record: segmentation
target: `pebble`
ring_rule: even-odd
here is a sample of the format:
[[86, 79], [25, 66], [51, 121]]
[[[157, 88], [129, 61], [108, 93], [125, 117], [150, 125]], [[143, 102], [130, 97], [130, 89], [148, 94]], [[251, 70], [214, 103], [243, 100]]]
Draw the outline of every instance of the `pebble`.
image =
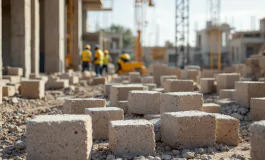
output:
[[108, 155], [106, 159], [107, 160], [115, 160], [115, 156], [113, 155]]
[[26, 146], [24, 142], [20, 140], [18, 140], [17, 142], [16, 140], [15, 147], [16, 149], [20, 149], [21, 150], [25, 149]]
[[143, 156], [138, 156], [140, 157], [135, 157], [134, 160], [145, 160], [147, 159]]
[[13, 104], [17, 104], [18, 103], [18, 99], [15, 97], [14, 96], [11, 100]]
[[204, 154], [205, 152], [203, 148], [199, 148], [198, 151], [199, 154]]
[[171, 149], [171, 147], [167, 146], [165, 148], [166, 151], [170, 151]]
[[175, 155], [179, 155], [180, 153], [180, 151], [178, 150], [172, 150], [172, 153]]
[[189, 151], [187, 152], [183, 152], [182, 155], [183, 158], [188, 158], [189, 159], [194, 158], [194, 153]]
[[167, 155], [165, 154], [161, 156], [162, 160], [171, 160], [171, 155]]

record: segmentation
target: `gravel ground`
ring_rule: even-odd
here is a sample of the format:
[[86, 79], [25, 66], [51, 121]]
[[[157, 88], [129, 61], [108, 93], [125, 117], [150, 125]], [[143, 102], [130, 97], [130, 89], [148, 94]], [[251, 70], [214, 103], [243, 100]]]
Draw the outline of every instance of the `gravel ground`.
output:
[[[26, 159], [26, 139], [25, 135], [26, 127], [26, 123], [36, 115], [52, 114], [60, 114], [62, 105], [65, 99], [71, 97], [87, 98], [92, 97], [103, 98], [103, 86], [72, 86], [66, 89], [54, 91], [47, 91], [44, 99], [40, 100], [30, 100], [17, 96], [9, 98], [5, 97], [3, 99], [3, 104], [1, 104], [0, 111], [2, 115], [3, 123], [2, 128], [0, 128], [0, 159], [13, 159], [15, 160]], [[206, 160], [210, 159], [225, 160], [241, 160], [250, 159], [250, 146], [249, 127], [251, 123], [249, 116], [249, 110], [245, 108], [240, 108], [236, 103], [225, 100], [219, 100], [216, 95], [204, 95], [205, 103], [216, 102], [222, 105], [222, 113], [225, 114], [230, 115], [241, 120], [240, 133], [241, 141], [240, 145], [236, 147], [232, 147], [220, 144], [217, 144], [212, 147], [191, 149], [177, 150], [166, 145], [161, 142], [157, 142], [157, 148], [156, 146], [157, 155], [146, 157], [140, 155], [136, 157], [132, 157], [125, 155], [118, 157], [112, 154], [108, 147], [108, 141], [95, 141], [93, 145], [92, 159], [123, 160], [158, 160], [162, 159], [167, 160], [172, 160], [199, 159]], [[125, 119], [135, 119], [142, 118], [141, 116], [126, 115]]]

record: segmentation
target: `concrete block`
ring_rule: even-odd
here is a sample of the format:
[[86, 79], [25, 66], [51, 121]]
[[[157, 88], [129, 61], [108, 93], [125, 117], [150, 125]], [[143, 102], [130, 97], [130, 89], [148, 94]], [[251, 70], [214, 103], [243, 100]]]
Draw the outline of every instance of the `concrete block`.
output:
[[128, 95], [129, 91], [136, 90], [148, 90], [148, 88], [142, 85], [113, 85], [112, 87], [111, 85], [110, 94], [110, 104], [113, 106], [117, 106], [117, 102], [119, 101], [123, 101], [128, 99]]
[[233, 96], [236, 91], [235, 89], [221, 89], [219, 92], [219, 96], [220, 98], [224, 98], [233, 99]]
[[110, 90], [111, 86], [116, 85], [122, 85], [119, 83], [107, 83], [106, 85], [105, 83], [104, 90], [104, 95], [105, 97], [109, 97], [110, 93]]
[[153, 74], [155, 82], [159, 87], [161, 84], [160, 77], [168, 74], [164, 71], [166, 71], [168, 67], [166, 65], [162, 64], [155, 64], [151, 67], [153, 67]]
[[20, 83], [21, 81], [21, 77], [19, 76], [15, 76], [6, 75], [2, 76], [2, 79], [7, 80], [11, 81], [9, 82], [12, 83]]
[[21, 76], [19, 77], [23, 76], [23, 68], [15, 67], [7, 67], [7, 74], [10, 75], [17, 76]]
[[215, 143], [216, 137], [216, 119], [214, 115], [203, 112], [197, 111], [186, 111], [182, 112], [178, 112], [166, 113], [161, 116], [161, 138], [163, 142], [172, 147], [179, 149], [187, 148], [191, 148], [206, 147], [211, 146]]
[[64, 101], [62, 112], [65, 114], [84, 114], [85, 110], [85, 108], [105, 108], [106, 106], [106, 101], [105, 99], [89, 98], [75, 98], [73, 99], [68, 99]]
[[158, 86], [154, 83], [145, 83], [142, 85], [148, 87], [148, 90], [151, 91], [157, 87]]
[[252, 120], [257, 121], [261, 120], [265, 120], [265, 99], [264, 97], [262, 98], [251, 98], [250, 108], [251, 118]]
[[100, 85], [101, 84], [105, 85], [106, 83], [106, 78], [104, 77], [95, 77], [92, 82], [92, 85]]
[[128, 108], [130, 111], [130, 113], [139, 114], [159, 114], [160, 112], [160, 100], [161, 94], [160, 92], [152, 91], [131, 91], [129, 92], [128, 101]]
[[88, 71], [84, 71], [82, 75], [81, 80], [88, 80], [94, 76], [95, 76], [95, 73]]
[[159, 114], [145, 114], [144, 117], [144, 119], [148, 120], [160, 118], [162, 116]]
[[123, 109], [125, 115], [126, 114], [129, 112], [128, 109], [128, 101], [118, 101], [117, 104], [118, 107], [122, 109]]
[[156, 89], [152, 89], [151, 91], [155, 91], [163, 93], [164, 92], [164, 88], [154, 88]]
[[15, 95], [16, 91], [16, 87], [14, 86], [9, 85], [7, 86], [3, 86], [2, 89], [2, 93], [4, 97], [11, 97]]
[[124, 154], [132, 156], [141, 155], [147, 156], [148, 155], [154, 155], [155, 153], [155, 148], [156, 146], [155, 141], [154, 126], [149, 121], [145, 120], [127, 120], [123, 121], [111, 121], [109, 127], [109, 147], [112, 152], [117, 155], [122, 155]]
[[186, 70], [195, 70], [200, 71], [201, 67], [200, 69], [200, 66], [194, 65], [187, 65], [183, 68]]
[[227, 115], [218, 114], [214, 114], [216, 118], [216, 143], [221, 144], [223, 144], [231, 146], [237, 146], [239, 143], [239, 137], [240, 121], [237, 119]]
[[182, 70], [179, 68], [172, 67], [168, 67], [167, 70], [167, 74], [170, 75], [175, 75], [179, 78], [183, 77], [182, 76]]
[[58, 79], [60, 80], [48, 81], [47, 84], [49, 89], [61, 89], [69, 87], [69, 80], [65, 79]]
[[34, 80], [29, 80], [25, 81], [22, 81], [21, 84], [21, 94], [23, 97], [35, 99], [40, 99], [44, 97], [45, 95], [45, 86], [44, 81]]
[[60, 78], [61, 79], [65, 79], [69, 80], [69, 84], [72, 85], [78, 84], [79, 82], [79, 77], [77, 76], [71, 75], [71, 73], [65, 73], [61, 75]]
[[160, 77], [160, 81], [161, 87], [164, 87], [165, 84], [164, 84], [166, 80], [176, 80], [179, 78], [175, 75], [165, 75], [167, 76], [162, 76]]
[[252, 98], [256, 98], [265, 97], [265, 82], [261, 82], [247, 81], [240, 81], [242, 82], [237, 82], [235, 87], [236, 89], [235, 98], [237, 103], [244, 107], [249, 108], [250, 104], [250, 99]]
[[122, 109], [115, 107], [108, 107], [104, 108], [85, 108], [85, 114], [86, 114], [90, 115], [92, 119], [93, 139], [98, 140], [108, 140], [109, 138], [109, 122], [112, 121], [119, 120], [123, 120], [124, 118], [124, 113]]
[[196, 110], [200, 111], [202, 110], [203, 102], [203, 96], [201, 93], [189, 92], [174, 92], [170, 93], [165, 93], [161, 95], [160, 108], [160, 112], [161, 114], [165, 112], [174, 112], [183, 111]]
[[251, 159], [254, 160], [263, 160], [265, 156], [265, 150], [264, 152], [265, 146], [265, 121], [258, 121], [260, 122], [256, 122], [251, 125], [250, 129], [251, 137], [250, 135], [251, 147]]
[[92, 128], [91, 117], [87, 115], [43, 115], [41, 116], [37, 116], [32, 120], [27, 123], [27, 130], [26, 134], [27, 140], [27, 159], [30, 160], [45, 159], [49, 160], [56, 159], [72, 159], [79, 160], [90, 159], [90, 156], [93, 144], [92, 139]]
[[217, 89], [218, 93], [221, 89], [235, 89], [235, 83], [238, 81], [240, 81], [240, 74], [238, 73], [223, 73], [221, 74], [217, 74], [216, 77], [217, 85]]
[[141, 83], [141, 77], [139, 72], [130, 72], [129, 75], [129, 82], [132, 83]]
[[164, 84], [164, 91], [165, 93], [170, 92], [192, 92], [194, 90], [193, 81], [191, 80], [177, 80], [167, 79]]
[[210, 113], [221, 113], [221, 106], [219, 104], [211, 103], [204, 103], [203, 106], [202, 110], [205, 112]]
[[215, 78], [215, 75], [221, 72], [218, 70], [202, 70], [201, 75], [202, 78]]
[[216, 91], [216, 87], [214, 83], [215, 81], [215, 79], [213, 78], [202, 78], [200, 79], [200, 83], [201, 89], [200, 87], [200, 92], [206, 94], [214, 93]]
[[194, 80], [192, 81], [197, 82], [197, 76], [200, 75], [200, 71], [195, 69], [189, 69], [184, 71], [185, 73], [183, 74], [187, 74], [186, 75], [185, 79], [190, 80]]
[[152, 76], [145, 76], [147, 77], [142, 77], [141, 82], [144, 83], [154, 83], [154, 77]]

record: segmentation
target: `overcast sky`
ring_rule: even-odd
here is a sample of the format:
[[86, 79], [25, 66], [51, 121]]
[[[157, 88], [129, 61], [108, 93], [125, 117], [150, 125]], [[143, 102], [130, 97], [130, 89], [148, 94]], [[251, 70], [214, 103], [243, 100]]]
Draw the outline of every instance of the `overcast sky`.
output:
[[[237, 31], [244, 30], [259, 29], [259, 19], [265, 18], [265, 0], [221, 0], [221, 21], [226, 22], [232, 25]], [[149, 9], [147, 17], [148, 17], [148, 26], [145, 33], [144, 38], [144, 44], [156, 45], [156, 37], [159, 37], [159, 45], [163, 46], [166, 40], [174, 42], [175, 30], [175, 0], [155, 0], [156, 5], [154, 9]], [[112, 24], [119, 24], [132, 29], [136, 33], [136, 28], [134, 24], [134, 0], [114, 0], [113, 9], [112, 13], [102, 13], [92, 12], [88, 13], [89, 17], [89, 22], [91, 25], [91, 30], [94, 31], [96, 27], [103, 28], [111, 25]], [[206, 0], [190, 0], [190, 34], [191, 44], [193, 45], [195, 41], [195, 29], [200, 29], [204, 28], [206, 23], [207, 17], [207, 7]], [[255, 19], [255, 24], [251, 23]], [[159, 30], [158, 34], [155, 33]]]

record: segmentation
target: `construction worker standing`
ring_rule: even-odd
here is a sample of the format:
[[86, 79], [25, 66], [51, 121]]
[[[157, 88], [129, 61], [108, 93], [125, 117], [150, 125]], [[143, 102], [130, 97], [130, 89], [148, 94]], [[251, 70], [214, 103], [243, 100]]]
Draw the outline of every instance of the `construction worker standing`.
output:
[[82, 52], [81, 56], [82, 66], [82, 72], [86, 71], [85, 70], [89, 71], [90, 67], [89, 69], [89, 64], [91, 61], [91, 56], [92, 54], [90, 50], [91, 49], [90, 45], [86, 45], [85, 48], [86, 49]]
[[104, 50], [104, 56], [103, 63], [102, 72], [105, 70], [106, 73], [108, 73], [108, 65], [111, 61], [111, 57], [109, 55], [109, 51], [108, 50]]
[[94, 64], [95, 70], [97, 76], [100, 75], [102, 75], [102, 68], [103, 64], [104, 52], [103, 54], [102, 50], [99, 49], [99, 45], [96, 45], [95, 50], [94, 62], [93, 60]]

